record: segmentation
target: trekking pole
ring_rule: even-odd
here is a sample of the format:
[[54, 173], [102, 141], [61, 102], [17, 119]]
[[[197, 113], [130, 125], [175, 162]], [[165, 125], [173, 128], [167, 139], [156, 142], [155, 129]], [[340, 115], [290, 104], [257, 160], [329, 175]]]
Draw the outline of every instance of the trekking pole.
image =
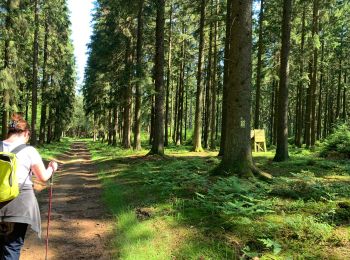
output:
[[52, 175], [49, 180], [49, 186], [50, 184], [49, 193], [49, 203], [48, 216], [47, 225], [46, 242], [46, 247], [45, 260], [49, 259], [48, 258], [48, 252], [49, 234], [50, 217], [51, 215], [52, 202], [53, 184], [53, 175]]

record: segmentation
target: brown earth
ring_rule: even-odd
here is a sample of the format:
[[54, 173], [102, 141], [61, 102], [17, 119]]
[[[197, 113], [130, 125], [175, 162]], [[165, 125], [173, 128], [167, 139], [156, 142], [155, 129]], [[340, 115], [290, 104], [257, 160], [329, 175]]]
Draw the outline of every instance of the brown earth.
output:
[[[56, 174], [53, 189], [52, 210], [49, 235], [49, 244], [48, 259], [52, 260], [57, 259], [68, 259], [72, 260], [79, 259], [112, 259], [112, 252], [108, 249], [111, 244], [113, 233], [113, 227], [112, 218], [108, 213], [105, 206], [101, 201], [101, 186], [97, 176], [97, 172], [94, 166], [90, 160], [91, 156], [84, 143], [78, 142], [73, 144], [70, 151], [61, 156], [59, 161], [61, 169]], [[42, 236], [41, 241], [33, 231], [29, 227], [26, 237], [24, 246], [21, 253], [21, 260], [36, 260], [45, 259], [45, 252], [49, 188], [42, 189], [38, 188], [37, 195], [40, 207], [42, 219]]]

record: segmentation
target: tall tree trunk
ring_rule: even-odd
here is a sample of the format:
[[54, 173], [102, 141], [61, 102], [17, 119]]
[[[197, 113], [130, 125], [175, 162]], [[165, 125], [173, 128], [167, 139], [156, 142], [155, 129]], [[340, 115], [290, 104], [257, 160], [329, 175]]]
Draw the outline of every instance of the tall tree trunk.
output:
[[336, 106], [335, 118], [338, 119], [340, 115], [341, 105], [341, 99], [342, 81], [342, 58], [340, 58], [339, 61], [338, 79], [337, 95]]
[[170, 86], [170, 106], [171, 104], [170, 111], [170, 122], [169, 131], [169, 135], [172, 139], [173, 143], [175, 142], [175, 136], [174, 136], [176, 120], [175, 121], [176, 113], [176, 98], [177, 100], [176, 91], [176, 86], [174, 86], [175, 84], [173, 83], [172, 74], [169, 76], [171, 77]]
[[342, 81], [343, 63], [343, 44], [344, 38], [343, 40], [343, 35], [341, 35], [340, 42], [340, 46], [339, 61], [338, 78], [337, 95], [336, 104], [335, 119], [337, 119], [340, 117], [341, 105], [341, 99]]
[[9, 105], [9, 96], [8, 91], [5, 90], [3, 93], [3, 100], [4, 106], [2, 116], [2, 140], [6, 139], [7, 137], [8, 128], [9, 114], [9, 109], [8, 111]]
[[[310, 135], [311, 133], [310, 143], [312, 147], [315, 145], [316, 137], [316, 94], [317, 84], [318, 62], [318, 48], [314, 46], [313, 55], [312, 75], [311, 88], [311, 124]], [[318, 36], [318, 26], [319, 0], [314, 0], [313, 11], [313, 24], [312, 33], [313, 37]]]
[[3, 98], [4, 106], [4, 110], [2, 114], [2, 140], [6, 139], [7, 137], [8, 128], [9, 114], [9, 100], [10, 100], [8, 91], [5, 90], [3, 96], [4, 94]]
[[261, 80], [262, 74], [261, 76], [262, 63], [263, 43], [263, 29], [264, 9], [264, 0], [261, 0], [260, 2], [261, 8], [260, 6], [259, 25], [259, 32], [258, 47], [257, 60], [256, 91], [255, 115], [254, 124], [254, 128], [259, 130], [260, 126], [260, 104]]
[[36, 129], [37, 113], [37, 98], [38, 76], [38, 58], [39, 46], [38, 41], [39, 41], [38, 37], [39, 33], [39, 0], [34, 0], [34, 27], [35, 25], [34, 31], [33, 52], [33, 63], [32, 68], [33, 72], [32, 77], [33, 75], [32, 82], [32, 106], [31, 127], [31, 145], [36, 145], [37, 141]]
[[123, 124], [123, 137], [122, 144], [123, 148], [127, 149], [131, 148], [130, 138], [131, 138], [131, 119], [132, 97], [132, 90], [130, 78], [131, 77], [132, 63], [131, 42], [132, 41], [128, 38], [126, 42], [125, 63], [125, 81], [124, 102]]
[[205, 8], [206, 2], [205, 0], [201, 0], [200, 11], [200, 15], [199, 38], [199, 52], [198, 57], [197, 80], [197, 88], [196, 99], [195, 120], [193, 140], [193, 149], [195, 152], [199, 152], [203, 150], [202, 147], [202, 114], [203, 100], [202, 102], [203, 97], [202, 74], [203, 53], [204, 45], [204, 34], [205, 12]]
[[186, 81], [184, 93], [186, 95], [185, 102], [185, 108], [184, 121], [185, 127], [184, 125], [185, 130], [184, 134], [184, 138], [185, 142], [187, 139], [187, 135], [188, 121], [188, 89], [187, 85], [188, 87], [189, 69], [188, 67], [187, 70], [186, 76], [187, 82]]
[[[8, 128], [9, 112], [10, 100], [9, 93], [7, 89], [6, 88], [3, 92], [3, 103], [2, 124], [2, 140], [6, 139], [7, 137]], [[3, 69], [5, 70], [9, 68], [10, 56], [10, 39], [8, 35], [7, 35], [5, 39], [4, 48], [4, 62]], [[5, 29], [6, 31], [10, 31], [11, 23], [11, 0], [7, 0], [6, 4], [6, 8], [7, 14], [5, 20]]]
[[[58, 142], [60, 141], [60, 138], [62, 134], [62, 131], [61, 124], [57, 118], [55, 118], [54, 122], [53, 137], [53, 141]], [[55, 108], [55, 114], [59, 113], [58, 112], [58, 108]]]
[[108, 145], [112, 145], [113, 131], [113, 125], [112, 114], [112, 110], [110, 107], [108, 110], [107, 124], [108, 126], [108, 135], [107, 142], [108, 140]]
[[119, 122], [118, 121], [118, 109], [119, 108], [115, 107], [113, 109], [113, 132], [112, 141], [112, 145], [115, 146], [117, 145], [117, 135]]
[[317, 140], [319, 140], [321, 139], [321, 135], [322, 117], [323, 98], [323, 92], [324, 74], [324, 64], [323, 66], [324, 60], [324, 40], [322, 40], [321, 47], [321, 57], [320, 72], [319, 91], [318, 107], [317, 120]]
[[313, 80], [312, 79], [312, 65], [313, 63], [311, 59], [309, 62], [309, 69], [308, 67], [309, 73], [309, 79], [310, 83], [306, 91], [306, 96], [305, 115], [304, 119], [305, 119], [304, 139], [304, 143], [308, 149], [311, 145], [311, 123], [312, 103], [312, 84], [311, 84]]
[[302, 135], [303, 123], [303, 112], [302, 114], [303, 106], [303, 95], [304, 91], [303, 87], [304, 83], [303, 81], [304, 67], [304, 56], [305, 34], [305, 24], [306, 8], [303, 8], [302, 23], [302, 30], [300, 52], [300, 74], [299, 78], [297, 91], [296, 114], [296, 124], [295, 139], [295, 143], [297, 147], [301, 147], [302, 143], [301, 139]]
[[[47, 141], [46, 139], [47, 144], [50, 144], [53, 138], [53, 131], [52, 126], [53, 122], [52, 121], [48, 121], [47, 124]], [[49, 118], [53, 118], [54, 115], [53, 110], [53, 109], [50, 105], [48, 109], [49, 111]]]
[[[204, 148], [209, 149], [210, 149], [210, 145], [209, 140], [211, 130], [212, 132], [211, 125], [211, 114], [215, 112], [212, 109], [211, 103], [212, 81], [212, 58], [213, 36], [213, 24], [211, 21], [210, 25], [209, 36], [209, 42], [208, 59], [207, 76], [206, 83], [205, 108], [205, 112], [204, 143]], [[211, 17], [213, 15], [212, 11], [211, 13]]]
[[335, 121], [334, 104], [334, 98], [335, 100], [334, 94], [332, 91], [329, 95], [328, 113], [328, 127], [327, 132], [329, 135], [332, 131], [334, 126]]
[[[177, 119], [178, 121], [176, 131], [176, 145], [178, 145], [182, 144], [182, 131], [183, 125], [184, 105], [184, 88], [185, 82], [184, 84], [185, 66], [185, 39], [182, 43], [181, 48], [181, 59], [179, 71], [179, 78], [178, 99], [178, 108], [177, 112], [178, 114]], [[182, 33], [185, 34], [184, 27], [185, 26], [183, 23], [183, 29]]]
[[[169, 28], [168, 45], [169, 43], [168, 52], [168, 63], [167, 72], [166, 93], [166, 101], [165, 122], [165, 136], [164, 145], [168, 147], [169, 141], [169, 107], [170, 99], [169, 101], [170, 95], [170, 88], [172, 73], [172, 17], [173, 7], [172, 2], [170, 2], [169, 17]], [[171, 126], [171, 121], [170, 124]]]
[[274, 144], [274, 140], [275, 130], [274, 132], [275, 126], [275, 120], [276, 116], [275, 115], [276, 111], [275, 107], [276, 107], [275, 103], [276, 99], [275, 97], [276, 93], [277, 86], [276, 88], [277, 83], [275, 79], [274, 79], [272, 83], [272, 87], [270, 105], [270, 132], [269, 139], [271, 144]]
[[329, 109], [328, 111], [329, 103], [329, 88], [330, 87], [326, 86], [325, 95], [325, 100], [324, 111], [323, 128], [323, 137], [326, 137], [328, 133], [328, 115]]
[[136, 57], [137, 69], [136, 73], [137, 78], [135, 98], [135, 114], [134, 135], [134, 142], [133, 146], [135, 150], [141, 150], [141, 106], [142, 102], [141, 87], [141, 80], [143, 76], [142, 54], [143, 36], [143, 10], [144, 0], [140, 0], [139, 3], [138, 19], [137, 36], [137, 43], [136, 50], [137, 52]]
[[173, 143], [176, 143], [177, 136], [178, 124], [178, 119], [179, 95], [179, 88], [180, 82], [179, 78], [181, 77], [178, 77], [178, 78], [175, 91], [175, 98], [174, 115], [174, 127], [172, 139], [173, 139]]
[[48, 44], [49, 30], [48, 17], [46, 17], [45, 20], [45, 26], [44, 47], [43, 68], [42, 77], [43, 79], [42, 84], [42, 88], [41, 115], [40, 122], [39, 139], [39, 143], [42, 144], [44, 143], [45, 139], [46, 117], [47, 115], [47, 96], [46, 98], [47, 92], [46, 94], [48, 82], [48, 77], [46, 69], [47, 69], [48, 51]]
[[231, 34], [233, 22], [232, 13], [232, 8], [233, 0], [227, 0], [226, 26], [225, 40], [224, 61], [224, 73], [223, 80], [222, 109], [222, 118], [221, 135], [219, 156], [223, 156], [224, 154], [225, 145], [226, 131], [226, 121], [227, 115], [225, 114], [227, 110], [226, 108], [228, 104], [227, 95], [226, 96], [227, 91], [229, 68], [230, 52]]
[[189, 117], [188, 115], [189, 119], [188, 117], [189, 123], [188, 121], [189, 126], [188, 127], [189, 129], [193, 129], [193, 108], [192, 95], [190, 95], [189, 102]]
[[151, 150], [149, 154], [153, 154], [164, 155], [164, 98], [165, 94], [164, 83], [164, 29], [165, 20], [164, 18], [165, 8], [165, 0], [156, 0], [157, 6], [156, 29], [156, 43], [155, 66], [155, 128], [155, 132]]
[[288, 149], [288, 68], [288, 61], [290, 49], [290, 43], [291, 21], [292, 4], [292, 0], [284, 0], [283, 9], [282, 32], [281, 60], [280, 67], [280, 82], [279, 87], [278, 110], [278, 119], [277, 123], [278, 127], [277, 132], [277, 146], [274, 161], [284, 161], [289, 158]]
[[276, 145], [277, 143], [277, 138], [278, 120], [278, 106], [279, 88], [279, 83], [276, 79], [274, 93], [274, 117], [273, 134], [273, 145]]
[[219, 131], [221, 131], [221, 116], [222, 108], [221, 110], [222, 102], [222, 96], [220, 100], [220, 95], [222, 91], [221, 92], [222, 87], [220, 74], [217, 74], [218, 79], [216, 80], [217, 82], [217, 86], [216, 91], [217, 89], [216, 96], [217, 101], [216, 104], [216, 111], [215, 115], [216, 117], [215, 136], [215, 145], [216, 143], [219, 135]]
[[26, 92], [25, 109], [25, 120], [28, 121], [29, 115], [29, 109], [30, 93], [30, 79], [28, 79], [26, 85], [26, 89], [25, 94]]
[[[211, 94], [211, 105], [210, 110], [212, 111], [211, 116], [211, 126], [210, 145], [211, 149], [215, 149], [216, 147], [216, 124], [217, 126], [216, 117], [218, 112], [216, 108], [217, 104], [217, 71], [218, 65], [217, 58], [218, 54], [217, 47], [218, 22], [216, 19], [214, 26], [214, 49], [213, 66]], [[216, 11], [215, 13], [217, 17], [219, 12], [218, 8], [218, 5], [217, 0], [215, 4], [216, 6]]]
[[252, 48], [252, 1], [242, 0], [233, 0], [231, 12], [232, 17], [235, 22], [232, 24], [229, 67], [229, 72], [227, 84], [227, 98], [231, 101], [227, 103], [226, 111], [227, 115], [225, 145], [223, 158], [219, 168], [223, 172], [231, 174], [236, 174], [240, 176], [250, 177], [255, 173], [259, 173], [253, 164], [252, 157], [250, 137], [251, 127], [251, 118], [250, 114], [251, 102]]
[[346, 117], [347, 117], [346, 113], [346, 109], [347, 105], [346, 107], [347, 103], [346, 105], [347, 99], [347, 90], [346, 86], [347, 82], [347, 72], [346, 70], [344, 74], [344, 78], [343, 95], [343, 99], [342, 118], [345, 123], [346, 121]]

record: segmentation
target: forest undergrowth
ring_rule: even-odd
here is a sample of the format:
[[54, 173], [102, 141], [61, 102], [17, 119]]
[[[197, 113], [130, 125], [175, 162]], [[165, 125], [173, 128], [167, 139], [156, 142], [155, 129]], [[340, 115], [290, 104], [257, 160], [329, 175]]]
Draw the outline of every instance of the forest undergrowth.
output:
[[116, 247], [119, 259], [251, 259], [255, 257], [262, 259], [350, 259], [350, 165], [348, 160], [331, 160], [319, 157], [319, 153], [303, 149], [291, 149], [289, 161], [278, 163], [273, 162], [273, 152], [259, 153], [254, 154], [254, 160], [259, 168], [274, 175], [274, 180], [270, 183], [254, 180], [246, 180], [235, 177], [212, 177], [209, 172], [219, 164], [220, 160], [216, 152], [191, 153], [191, 147], [169, 147], [166, 151], [167, 157], [149, 156], [145, 157], [147, 150], [136, 152], [108, 146], [99, 142], [88, 141], [89, 148], [98, 167], [104, 188], [104, 199], [116, 219], [116, 233], [112, 246]]
[[69, 150], [74, 139], [70, 138], [63, 138], [59, 141], [61, 142], [53, 142], [49, 144], [46, 144], [37, 146], [37, 148], [44, 160], [51, 160], [62, 154], [63, 154]]

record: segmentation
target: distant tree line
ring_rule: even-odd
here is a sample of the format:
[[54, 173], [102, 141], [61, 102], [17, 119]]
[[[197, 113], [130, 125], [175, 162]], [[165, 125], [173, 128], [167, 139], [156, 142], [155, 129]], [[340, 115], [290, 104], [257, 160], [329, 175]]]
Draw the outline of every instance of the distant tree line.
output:
[[144, 0], [124, 1], [119, 0], [107, 1], [97, 0], [94, 14], [93, 33], [89, 47], [89, 56], [83, 89], [85, 111], [94, 123], [94, 137], [103, 132], [110, 145], [120, 144], [125, 148], [141, 149], [141, 132], [147, 132], [151, 146], [151, 153], [164, 154], [164, 148], [171, 143], [178, 145], [186, 143], [192, 145], [194, 151], [219, 148], [223, 159], [223, 165], [232, 164], [229, 168], [257, 170], [251, 161], [250, 130], [254, 128], [266, 129], [269, 143], [277, 147], [275, 161], [288, 160], [288, 144], [311, 147], [331, 133], [336, 123], [346, 121], [348, 114], [348, 91], [349, 63], [346, 58], [349, 53], [349, 33], [350, 1], [322, 0], [305, 1], [301, 0], [268, 1], [210, 0], [148, 1]]
[[2, 139], [7, 136], [7, 128], [10, 112], [22, 112], [31, 125], [31, 142], [34, 146], [38, 141], [42, 143], [60, 139], [61, 135], [68, 125], [72, 116], [76, 82], [75, 63], [73, 53], [73, 48], [70, 38], [70, 30], [69, 11], [65, 0], [52, 0], [48, 1], [38, 0], [3, 0], [0, 4], [0, 95], [2, 102], [0, 109], [2, 124]]

